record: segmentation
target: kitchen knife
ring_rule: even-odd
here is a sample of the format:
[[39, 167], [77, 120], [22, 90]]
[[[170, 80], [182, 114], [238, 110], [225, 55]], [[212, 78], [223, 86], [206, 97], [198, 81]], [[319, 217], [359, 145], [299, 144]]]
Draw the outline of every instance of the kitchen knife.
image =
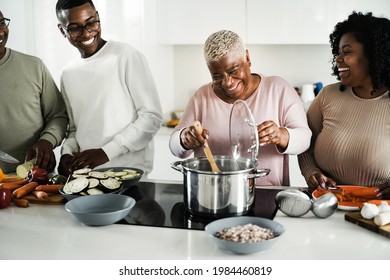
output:
[[0, 161], [1, 161], [9, 163], [19, 163], [19, 159], [18, 161], [17, 159], [2, 151], [0, 151]]

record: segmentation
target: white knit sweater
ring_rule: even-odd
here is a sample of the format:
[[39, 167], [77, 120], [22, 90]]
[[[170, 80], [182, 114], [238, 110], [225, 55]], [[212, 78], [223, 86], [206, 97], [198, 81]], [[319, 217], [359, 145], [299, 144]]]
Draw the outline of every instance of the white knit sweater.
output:
[[63, 145], [62, 154], [71, 154], [75, 152], [96, 148], [102, 148], [109, 158], [109, 162], [99, 167], [129, 166], [142, 169], [147, 172], [151, 172], [153, 165], [153, 138], [161, 126], [162, 122], [162, 112], [158, 94], [146, 60], [140, 52], [127, 44], [109, 41], [95, 54], [88, 58], [78, 58], [72, 61], [64, 68], [61, 78], [61, 91], [64, 97], [70, 119], [69, 135]]

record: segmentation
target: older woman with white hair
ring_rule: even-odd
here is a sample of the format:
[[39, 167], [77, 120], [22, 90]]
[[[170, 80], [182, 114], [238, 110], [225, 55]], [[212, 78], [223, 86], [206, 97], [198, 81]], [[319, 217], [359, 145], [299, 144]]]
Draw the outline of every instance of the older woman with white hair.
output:
[[[182, 158], [189, 157], [193, 152], [195, 157], [204, 156], [202, 145], [207, 137], [209, 146], [214, 155], [232, 155], [230, 140], [229, 123], [231, 110], [234, 102], [238, 100], [245, 100], [252, 112], [256, 122], [259, 139], [259, 150], [258, 167], [271, 169], [270, 175], [256, 179], [256, 185], [290, 186], [288, 156], [290, 154], [299, 154], [307, 150], [310, 144], [311, 132], [308, 126], [304, 110], [296, 91], [289, 83], [280, 77], [251, 73], [251, 62], [249, 54], [240, 38], [236, 33], [226, 30], [221, 30], [210, 35], [204, 44], [204, 57], [213, 81], [200, 87], [191, 98], [181, 119], [171, 136], [169, 145], [172, 153], [176, 156]], [[204, 129], [201, 134], [194, 129], [193, 124], [195, 120], [200, 121]]]

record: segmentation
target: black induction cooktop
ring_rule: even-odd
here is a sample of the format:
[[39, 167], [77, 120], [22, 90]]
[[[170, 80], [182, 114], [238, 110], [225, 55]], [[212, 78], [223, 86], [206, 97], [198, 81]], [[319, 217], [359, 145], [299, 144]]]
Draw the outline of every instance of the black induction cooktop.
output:
[[136, 200], [136, 204], [127, 217], [117, 223], [122, 224], [137, 225], [163, 227], [185, 229], [204, 230], [205, 226], [217, 218], [212, 218], [193, 215], [186, 210], [183, 197], [183, 185], [181, 184], [160, 183], [150, 182], [139, 182], [138, 184], [130, 187], [124, 192], [121, 194], [130, 196]]

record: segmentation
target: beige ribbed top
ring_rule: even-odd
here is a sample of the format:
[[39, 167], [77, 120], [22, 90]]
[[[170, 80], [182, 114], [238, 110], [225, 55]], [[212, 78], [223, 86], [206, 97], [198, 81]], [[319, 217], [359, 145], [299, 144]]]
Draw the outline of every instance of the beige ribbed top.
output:
[[371, 186], [376, 185], [381, 182], [390, 180], [390, 100], [388, 92], [374, 99], [363, 99], [356, 96], [350, 88], [346, 88], [344, 92], [339, 91], [340, 83], [336, 83], [325, 87], [312, 103], [307, 113], [309, 126], [313, 133], [310, 149], [304, 153], [298, 156], [301, 172], [306, 179], [315, 173], [321, 170], [327, 175], [335, 180], [336, 184]]

